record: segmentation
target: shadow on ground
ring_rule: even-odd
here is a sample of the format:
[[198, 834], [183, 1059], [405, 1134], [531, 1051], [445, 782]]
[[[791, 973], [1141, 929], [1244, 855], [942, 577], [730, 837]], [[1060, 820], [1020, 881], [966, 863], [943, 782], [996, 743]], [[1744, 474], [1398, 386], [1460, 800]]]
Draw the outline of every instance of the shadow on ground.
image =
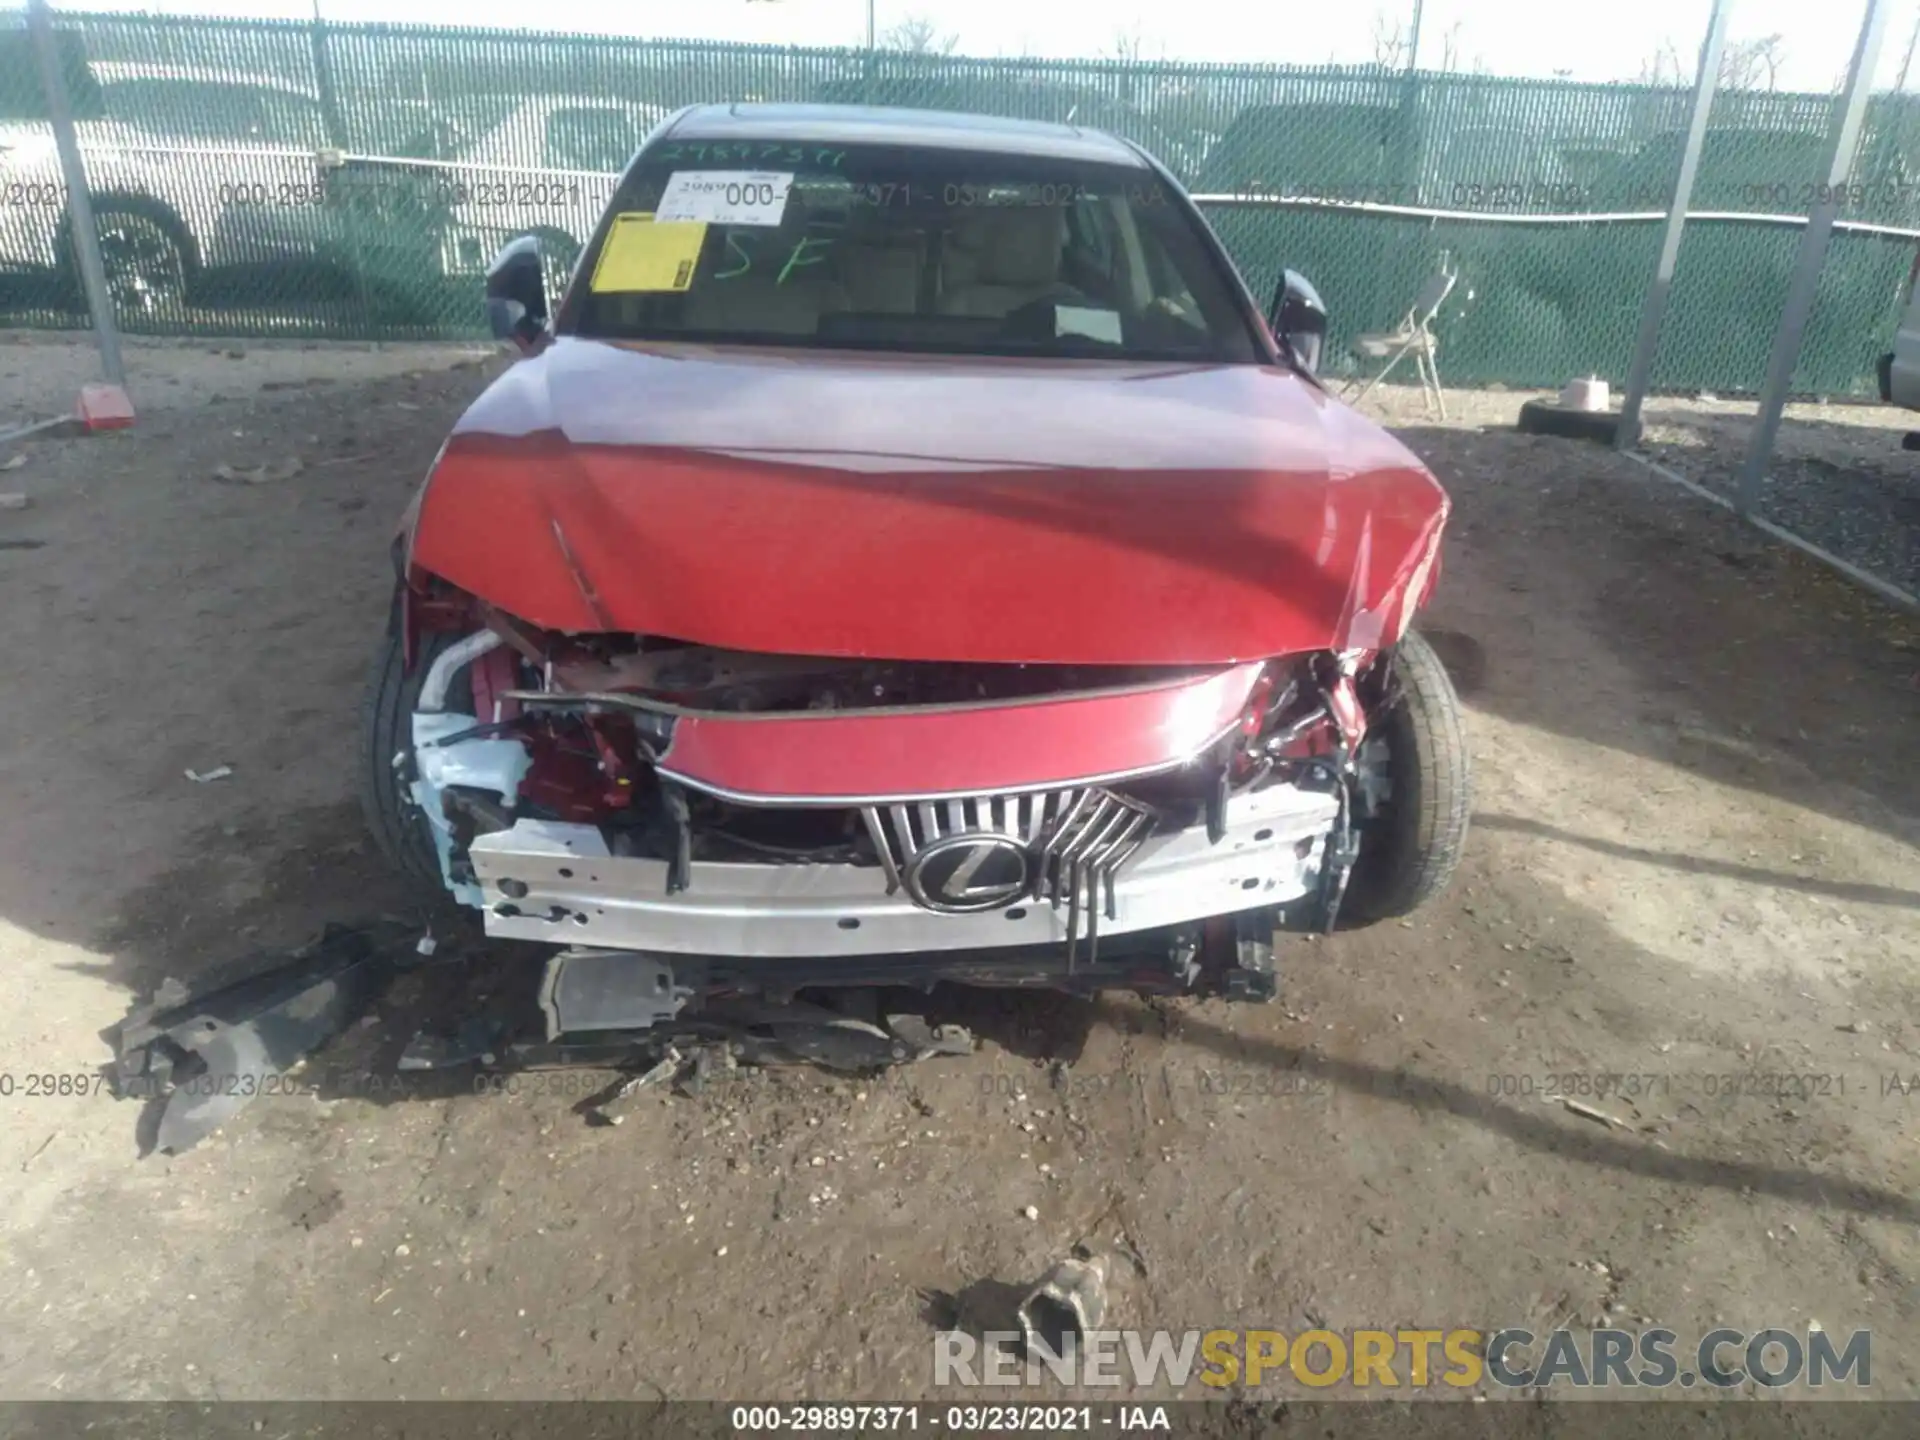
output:
[[[1920, 767], [1913, 764], [1911, 725], [1920, 694], [1920, 619], [1897, 610], [1798, 553], [1596, 445], [1534, 437], [1421, 426], [1399, 431], [1448, 486], [1456, 505], [1443, 577], [1430, 623], [1442, 632], [1436, 643], [1471, 705], [1518, 724], [1651, 758], [1908, 840], [1920, 835]], [[1583, 656], [1545, 652], [1536, 638], [1558, 618], [1575, 622], [1639, 678], [1640, 704], [1633, 714], [1596, 705], [1582, 686]], [[1523, 652], [1516, 664], [1504, 663], [1510, 647]]]
[[[1864, 423], [1816, 419], [1795, 413], [1783, 417], [1774, 455], [1755, 500], [1756, 514], [1910, 595], [1920, 594], [1920, 456], [1902, 448], [1902, 430], [1870, 421], [1894, 413], [1877, 406]], [[1723, 497], [1736, 498], [1752, 427], [1750, 415], [1655, 409], [1643, 438], [1643, 449], [1660, 464]]]

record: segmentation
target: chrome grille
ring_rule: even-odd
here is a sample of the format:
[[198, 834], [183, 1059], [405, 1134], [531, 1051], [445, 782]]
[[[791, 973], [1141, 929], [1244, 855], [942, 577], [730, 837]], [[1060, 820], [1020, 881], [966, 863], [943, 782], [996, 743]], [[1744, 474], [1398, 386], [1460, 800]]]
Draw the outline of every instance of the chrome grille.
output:
[[1068, 968], [1077, 963], [1081, 930], [1084, 925], [1090, 961], [1097, 956], [1099, 919], [1116, 917], [1115, 875], [1152, 831], [1155, 815], [1149, 807], [1100, 787], [1084, 787], [1045, 792], [865, 806], [862, 816], [886, 874], [890, 894], [901, 888], [903, 872], [920, 850], [949, 836], [982, 831], [1004, 835], [1020, 843], [1029, 855], [1030, 897], [1068, 906]]

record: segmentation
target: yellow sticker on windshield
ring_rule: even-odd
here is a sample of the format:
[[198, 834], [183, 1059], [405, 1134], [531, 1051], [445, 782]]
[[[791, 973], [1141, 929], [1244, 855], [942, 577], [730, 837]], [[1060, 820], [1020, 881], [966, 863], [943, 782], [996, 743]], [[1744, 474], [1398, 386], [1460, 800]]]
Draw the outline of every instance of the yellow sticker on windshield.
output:
[[616, 214], [591, 278], [590, 289], [596, 293], [682, 292], [689, 290], [708, 227], [705, 221], [656, 222], [652, 212]]

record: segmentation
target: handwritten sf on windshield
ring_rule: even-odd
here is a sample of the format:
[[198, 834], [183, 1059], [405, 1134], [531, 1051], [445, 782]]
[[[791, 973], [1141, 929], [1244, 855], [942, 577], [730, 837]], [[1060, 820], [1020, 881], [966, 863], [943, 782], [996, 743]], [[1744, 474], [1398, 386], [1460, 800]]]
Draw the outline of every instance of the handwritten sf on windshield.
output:
[[[790, 248], [775, 251], [775, 256], [782, 256], [775, 283], [784, 284], [793, 272], [823, 262], [836, 237], [805, 236], [798, 239]], [[726, 238], [726, 253], [724, 260], [728, 267], [715, 271], [713, 277], [716, 281], [733, 279], [752, 271], [757, 258], [755, 238], [752, 234], [729, 233]]]

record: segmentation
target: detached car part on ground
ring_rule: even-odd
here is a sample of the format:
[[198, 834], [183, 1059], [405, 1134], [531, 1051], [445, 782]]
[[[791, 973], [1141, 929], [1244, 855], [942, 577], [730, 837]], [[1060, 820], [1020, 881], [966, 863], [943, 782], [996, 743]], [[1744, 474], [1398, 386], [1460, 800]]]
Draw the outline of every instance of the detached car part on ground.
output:
[[392, 623], [367, 707], [368, 816], [395, 861], [482, 912], [487, 934], [557, 946], [542, 988], [550, 1034], [670, 1029], [719, 996], [784, 1001], [807, 987], [963, 983], [1273, 995], [1273, 932], [1406, 915], [1446, 882], [1471, 808], [1461, 717], [1443, 666], [1410, 626], [1436, 579], [1447, 498], [1416, 458], [1313, 381], [1325, 316], [1309, 286], [1289, 275], [1266, 324], [1199, 213], [1165, 171], [1131, 144], [1068, 127], [833, 107], [695, 107], [664, 122], [634, 159], [551, 322], [534, 242], [509, 247], [488, 279], [497, 324], [527, 352], [458, 422], [402, 527]]
[[1310, 285], [1288, 273], [1264, 322], [1217, 240], [1166, 170], [1129, 143], [1063, 126], [836, 107], [738, 106], [684, 110], [654, 131], [628, 168], [551, 321], [537, 240], [510, 245], [487, 280], [496, 326], [526, 352], [456, 424], [396, 537], [393, 615], [365, 709], [366, 812], [395, 863], [482, 913], [487, 935], [553, 946], [537, 990], [546, 1034], [516, 1047], [453, 1016], [401, 1062], [418, 1068], [483, 1059], [635, 1064], [717, 1036], [751, 1059], [777, 1044], [828, 1064], [880, 1064], [952, 1048], [953, 1038], [899, 1016], [888, 1032], [802, 1003], [802, 993], [938, 982], [1273, 998], [1275, 933], [1400, 917], [1433, 896], [1454, 869], [1471, 805], [1461, 714], [1441, 663], [1410, 626], [1438, 576], [1446, 495], [1405, 447], [1326, 393], [1313, 377], [1327, 318]]

